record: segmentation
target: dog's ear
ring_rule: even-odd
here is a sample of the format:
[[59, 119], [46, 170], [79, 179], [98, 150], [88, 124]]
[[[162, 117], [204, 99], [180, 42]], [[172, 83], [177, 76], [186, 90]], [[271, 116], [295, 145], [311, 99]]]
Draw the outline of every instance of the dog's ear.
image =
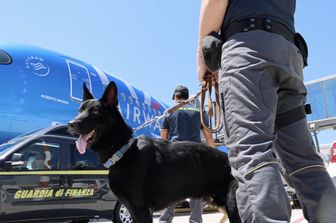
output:
[[102, 102], [106, 105], [111, 108], [113, 107], [117, 107], [118, 105], [118, 100], [117, 87], [115, 83], [116, 82], [111, 81], [106, 88], [104, 93], [101, 99]]
[[87, 87], [84, 81], [83, 86], [83, 101], [91, 99], [95, 98], [93, 96]]

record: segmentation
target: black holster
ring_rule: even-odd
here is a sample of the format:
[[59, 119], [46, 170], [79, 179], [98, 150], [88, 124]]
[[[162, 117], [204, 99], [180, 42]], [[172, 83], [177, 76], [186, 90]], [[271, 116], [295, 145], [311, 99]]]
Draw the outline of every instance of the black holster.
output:
[[300, 51], [303, 59], [303, 67], [306, 67], [308, 64], [308, 47], [304, 39], [300, 33], [295, 33], [294, 38], [295, 44]]

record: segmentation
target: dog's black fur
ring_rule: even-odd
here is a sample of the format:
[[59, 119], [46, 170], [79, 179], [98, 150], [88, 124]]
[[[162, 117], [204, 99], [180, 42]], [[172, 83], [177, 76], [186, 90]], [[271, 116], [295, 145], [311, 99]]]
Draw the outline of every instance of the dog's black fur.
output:
[[[174, 203], [189, 197], [208, 197], [214, 204], [225, 208], [231, 223], [240, 222], [235, 197], [235, 192], [237, 188], [237, 183], [231, 175], [228, 159], [226, 154], [202, 143], [186, 142], [171, 142], [167, 140], [147, 138], [135, 139], [131, 147], [117, 163], [109, 168], [109, 175], [110, 187], [120, 201], [126, 205], [136, 223], [152, 223], [151, 211], [162, 209]], [[68, 123], [70, 132], [85, 135], [95, 130], [94, 135], [88, 141], [88, 147], [99, 155], [100, 162], [105, 163], [115, 153], [132, 138], [132, 130], [124, 121], [118, 109], [117, 90], [115, 83], [111, 82], [107, 87], [102, 98], [98, 100], [94, 98], [84, 84], [83, 102], [80, 107], [80, 112], [78, 116]]]

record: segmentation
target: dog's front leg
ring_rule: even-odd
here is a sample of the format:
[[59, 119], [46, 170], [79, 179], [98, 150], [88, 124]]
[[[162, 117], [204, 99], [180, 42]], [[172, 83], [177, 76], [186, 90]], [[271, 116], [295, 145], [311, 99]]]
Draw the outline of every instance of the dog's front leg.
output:
[[152, 214], [149, 209], [143, 208], [138, 208], [131, 210], [131, 214], [133, 218], [135, 223], [152, 223], [153, 221]]

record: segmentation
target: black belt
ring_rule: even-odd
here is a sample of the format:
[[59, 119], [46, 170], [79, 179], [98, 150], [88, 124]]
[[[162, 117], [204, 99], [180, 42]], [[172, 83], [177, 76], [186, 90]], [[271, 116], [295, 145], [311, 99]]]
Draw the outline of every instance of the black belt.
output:
[[289, 41], [295, 44], [294, 37], [294, 33], [288, 28], [284, 25], [280, 23], [267, 18], [250, 18], [246, 19], [243, 19], [233, 23], [224, 31], [224, 40], [226, 40], [233, 35], [240, 32], [244, 32], [256, 30], [263, 30], [269, 32], [276, 33], [281, 35]]

